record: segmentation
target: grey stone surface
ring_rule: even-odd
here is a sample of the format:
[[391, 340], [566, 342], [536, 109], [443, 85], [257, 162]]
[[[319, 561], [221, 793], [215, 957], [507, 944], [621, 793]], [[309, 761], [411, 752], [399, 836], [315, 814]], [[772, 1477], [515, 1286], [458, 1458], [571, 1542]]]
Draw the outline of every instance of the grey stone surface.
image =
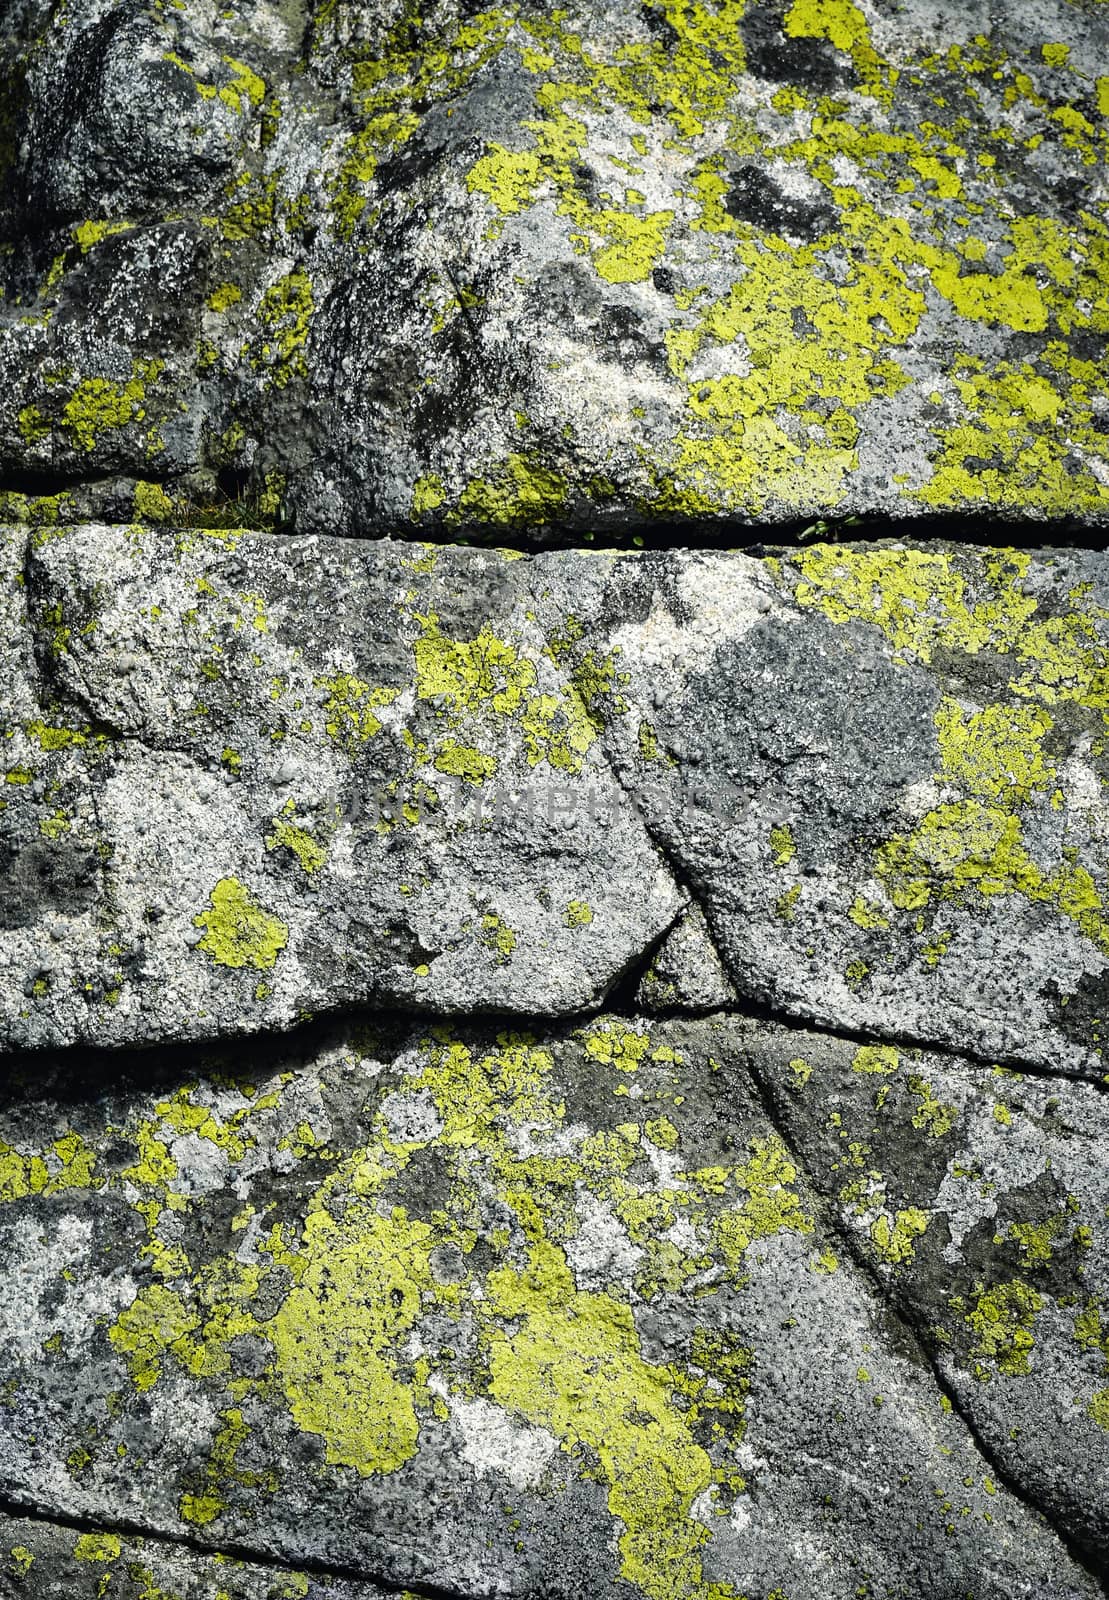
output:
[[1097, 382], [1105, 344], [1107, 25], [1098, 0], [1026, 0], [1010, 7], [841, 0], [607, 0], [575, 4], [309, 0], [19, 3], [7, 5], [0, 57], [0, 454], [9, 514], [226, 523], [227, 498], [266, 525], [291, 518], [303, 532], [531, 530], [549, 538], [677, 520], [1004, 511], [1104, 525], [1109, 498], [1105, 398]]
[[1039, 1079], [889, 1046], [852, 1046], [801, 1035], [751, 1053], [779, 1119], [861, 1254], [920, 1334], [959, 1403], [1000, 1468], [1103, 1564], [1109, 1566], [1109, 1209], [1109, 1099], [1094, 1085]]
[[161, 1542], [97, 1529], [79, 1530], [32, 1518], [0, 1515], [0, 1593], [18, 1600], [101, 1600], [108, 1594], [115, 1600], [386, 1600], [384, 1592], [372, 1585], [252, 1564], [223, 1555], [207, 1555]]
[[[83, 526], [8, 535], [10, 663], [6, 679], [0, 984], [8, 1045], [102, 1044], [256, 1031], [335, 1007], [381, 1002], [452, 1013], [572, 1014], [634, 978], [643, 1004], [706, 1008], [740, 997], [824, 1025], [965, 1050], [987, 1060], [1099, 1077], [1109, 954], [1106, 871], [1107, 557], [1073, 552], [1018, 553], [931, 545], [816, 546], [778, 558], [695, 552], [557, 552], [514, 560], [504, 552]], [[701, 912], [665, 941], [693, 896]]]
[[1109, 400], [1109, 7], [1099, 0], [509, 0], [0, 0], [0, 1600], [1096, 1600], [1109, 1575], [1109, 809]]
[[648, 1012], [660, 1012], [672, 1009], [712, 1011], [725, 1008], [736, 1001], [735, 990], [712, 943], [710, 934], [700, 907], [694, 904], [667, 935], [644, 973], [637, 990], [637, 1003]]
[[[727, 1017], [660, 1024], [609, 1015], [533, 1036], [476, 1029], [365, 1027], [311, 1035], [247, 1059], [239, 1048], [165, 1059], [158, 1084], [140, 1060], [75, 1064], [15, 1078], [0, 1107], [0, 1496], [95, 1528], [114, 1524], [288, 1562], [335, 1565], [387, 1588], [465, 1595], [725, 1600], [741, 1595], [935, 1597], [1095, 1596], [1098, 1587], [1038, 1515], [1007, 1488], [933, 1378], [917, 1345], [843, 1247], [840, 1222], [766, 1115], [751, 1068], [768, 1077], [789, 1048], [845, 1071], [855, 1048]], [[1073, 1407], [1055, 1449], [1073, 1467], [1083, 1460], [1092, 1422]], [[1104, 1505], [1105, 1480], [1089, 1476], [1088, 1502]]]
[[1105, 808], [1108, 614], [1105, 555], [877, 543], [855, 547], [823, 545], [758, 561], [735, 555], [676, 551], [619, 558], [586, 638], [619, 652], [625, 713], [606, 713], [605, 747], [677, 874], [697, 898], [737, 992], [774, 1009], [882, 1038], [947, 1044], [995, 1061], [1101, 1076], [1109, 939]]
[[562, 666], [596, 562], [558, 582], [498, 553], [85, 527], [9, 541], [14, 672], [5, 685], [4, 875], [0, 975], [7, 1042], [31, 1047], [66, 1040], [108, 1043], [258, 1030], [332, 1007], [376, 1000], [442, 1011], [574, 1012], [595, 1001], [675, 920], [685, 900], [600, 755], [598, 700], [617, 692], [612, 661], [584, 654], [571, 672]]

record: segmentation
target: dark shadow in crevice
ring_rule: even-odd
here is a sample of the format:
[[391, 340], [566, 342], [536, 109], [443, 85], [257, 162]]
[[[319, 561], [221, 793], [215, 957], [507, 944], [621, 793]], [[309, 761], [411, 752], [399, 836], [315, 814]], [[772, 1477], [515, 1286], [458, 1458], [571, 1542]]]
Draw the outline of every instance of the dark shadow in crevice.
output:
[[861, 515], [842, 518], [744, 519], [727, 517], [628, 521], [600, 514], [593, 528], [580, 521], [525, 529], [508, 525], [496, 528], [458, 523], [448, 527], [400, 525], [366, 528], [360, 536], [514, 549], [527, 553], [564, 549], [704, 550], [739, 551], [759, 558], [821, 543], [861, 544], [885, 541], [962, 544], [986, 548], [1109, 551], [1109, 519], [1099, 525], [1077, 517], [1045, 518], [993, 510], [970, 514]]
[[221, 1558], [262, 1568], [277, 1575], [293, 1574], [357, 1584], [387, 1595], [412, 1596], [419, 1600], [471, 1600], [464, 1591], [410, 1578], [401, 1581], [353, 1567], [301, 1558], [279, 1558], [268, 1551], [234, 1541], [219, 1541], [209, 1545], [184, 1533], [151, 1528], [138, 1521], [108, 1515], [89, 1518], [56, 1510], [32, 1501], [24, 1501], [0, 1490], [0, 1515], [42, 1524], [80, 1534], [113, 1535], [126, 1540], [140, 1540], [214, 1561]]
[[[45, 468], [0, 469], [0, 493], [9, 493], [23, 496], [29, 499], [52, 498], [73, 490], [107, 484], [116, 486], [121, 492], [139, 480], [129, 478], [120, 471], [87, 471], [75, 465], [72, 470]], [[142, 469], [141, 481], [163, 485], [172, 481], [173, 474], [159, 471], [148, 465]]]

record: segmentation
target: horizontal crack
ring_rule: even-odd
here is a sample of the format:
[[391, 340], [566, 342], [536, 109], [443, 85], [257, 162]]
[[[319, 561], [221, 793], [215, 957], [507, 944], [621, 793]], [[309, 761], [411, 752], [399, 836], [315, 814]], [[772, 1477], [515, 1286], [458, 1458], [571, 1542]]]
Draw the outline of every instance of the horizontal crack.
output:
[[0, 1514], [84, 1534], [112, 1534], [125, 1539], [139, 1539], [213, 1560], [221, 1557], [243, 1562], [275, 1572], [341, 1580], [375, 1588], [385, 1595], [410, 1595], [423, 1600], [478, 1600], [459, 1589], [410, 1578], [398, 1580], [345, 1564], [299, 1558], [283, 1558], [239, 1541], [223, 1541], [209, 1545], [186, 1534], [150, 1527], [134, 1520], [109, 1516], [94, 1519], [51, 1509], [0, 1490]]
[[[947, 1060], [989, 1070], [1000, 1064], [1026, 1075], [1050, 1081], [1062, 1080], [1092, 1087], [1101, 1092], [1109, 1092], [1109, 1080], [1053, 1067], [1009, 1053], [1002, 1062], [969, 1046], [959, 1046], [914, 1035], [906, 1030], [883, 1029], [879, 1032], [855, 1029], [790, 1012], [743, 991], [729, 964], [722, 956], [713, 934], [711, 917], [687, 871], [675, 852], [646, 818], [646, 829], [677, 885], [701, 911], [720, 965], [737, 992], [738, 1005], [696, 1013], [712, 1015], [715, 1011], [735, 1013], [794, 1031], [806, 1031], [860, 1045], [883, 1043], [929, 1052]], [[622, 790], [634, 798], [617, 765], [613, 764], [611, 769]], [[692, 1014], [685, 1008], [674, 1008], [674, 1016]], [[661, 1019], [671, 1013], [663, 1011], [651, 1015]]]
[[990, 1071], [997, 1066], [1045, 1081], [1062, 1081], [1080, 1085], [1104, 1093], [1109, 1092], [1106, 1079], [1050, 1066], [1009, 1053], [1001, 1057], [976, 1051], [973, 1047], [933, 1040], [898, 1029], [864, 1030], [828, 1023], [787, 1012], [747, 995], [741, 995], [741, 1005], [734, 1009], [753, 1020], [759, 1020], [796, 1032], [807, 1032], [861, 1046], [886, 1044], [905, 1049], [917, 1050], [941, 1057], [954, 1065], [961, 1064]]
[[171, 1038], [130, 1045], [104, 1046], [79, 1042], [33, 1049], [0, 1047], [0, 1104], [25, 1099], [29, 1087], [56, 1092], [58, 1085], [102, 1085], [108, 1080], [149, 1089], [221, 1062], [225, 1054], [247, 1043], [283, 1041], [290, 1055], [306, 1058], [322, 1050], [348, 1029], [370, 1025], [398, 1034], [445, 1023], [474, 1028], [501, 1025], [566, 1034], [607, 1014], [641, 1018], [647, 1024], [715, 1019], [754, 1022], [857, 1046], [891, 1045], [935, 1055], [952, 1065], [990, 1071], [998, 1065], [1040, 1081], [1069, 1083], [1102, 1094], [1109, 1093], [1107, 1081], [1007, 1055], [1003, 1060], [959, 1046], [885, 1029], [871, 1031], [852, 1029], [797, 1016], [744, 995], [735, 1003], [723, 1006], [668, 1006], [649, 1011], [637, 1006], [628, 991], [627, 972], [639, 972], [642, 951], [621, 979], [599, 1002], [573, 1012], [549, 1013], [492, 1008], [452, 1012], [370, 1001], [333, 1007], [286, 1028], [246, 1029], [193, 1039]]
[[[121, 490], [138, 482], [164, 485], [173, 481], [180, 473], [161, 473], [144, 468], [140, 474], [133, 475], [121, 472], [88, 472], [75, 465], [72, 471], [45, 469], [0, 470], [0, 492], [17, 494], [30, 499], [49, 498], [77, 489], [102, 485], [117, 485]], [[108, 526], [132, 526], [134, 521], [128, 523], [104, 524]]]
[[[760, 558], [822, 542], [867, 543], [892, 540], [935, 541], [991, 548], [1109, 550], [1109, 524], [1090, 524], [1072, 516], [1036, 521], [998, 511], [987, 511], [974, 515], [921, 514], [895, 519], [887, 515], [861, 515], [844, 518], [784, 519], [779, 522], [721, 517], [673, 521], [591, 520], [580, 523], [553, 523], [530, 529], [454, 522], [449, 526], [413, 526], [396, 520], [365, 525], [354, 538], [370, 542], [386, 540], [447, 546], [493, 546], [530, 555], [555, 550], [595, 553], [608, 547], [650, 550], [735, 551]], [[0, 490], [47, 498], [75, 488], [114, 483], [123, 487], [136, 481], [129, 473], [67, 471], [0, 464]], [[338, 537], [314, 528], [298, 528], [294, 523], [279, 528], [247, 527], [261, 537], [274, 532], [311, 535], [325, 542]], [[203, 468], [200, 463], [161, 474], [143, 470], [142, 480], [167, 485]], [[173, 532], [172, 524], [158, 524], [157, 532]], [[134, 526], [132, 519], [105, 526]]]

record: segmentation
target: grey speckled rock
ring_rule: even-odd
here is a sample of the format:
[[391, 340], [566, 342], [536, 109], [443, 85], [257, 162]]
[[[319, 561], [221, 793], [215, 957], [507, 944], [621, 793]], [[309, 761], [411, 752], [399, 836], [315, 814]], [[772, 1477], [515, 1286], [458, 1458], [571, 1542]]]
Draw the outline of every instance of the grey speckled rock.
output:
[[9, 1044], [137, 1041], [284, 1026], [303, 1012], [377, 1001], [446, 1012], [572, 1013], [595, 1003], [653, 952], [695, 894], [704, 912], [658, 954], [667, 991], [642, 1003], [712, 1007], [734, 991], [802, 1019], [1090, 1076], [1100, 1075], [1109, 954], [1109, 828], [1105, 804], [1109, 558], [1073, 553], [1020, 554], [951, 547], [817, 546], [779, 561], [727, 554], [554, 552], [528, 559], [465, 549], [83, 527], [11, 536], [2, 833], [8, 866], [0, 894], [0, 975]]
[[961, 1407], [1008, 1476], [1109, 1568], [1109, 1185], [1109, 1097], [1092, 1085], [1041, 1080], [879, 1045], [854, 1048], [796, 1036], [754, 1056], [785, 1126], [817, 1183], [827, 1192], [855, 1243], [926, 1341]]
[[707, 1011], [726, 1008], [738, 998], [713, 945], [701, 908], [696, 905], [690, 908], [666, 937], [651, 961], [638, 986], [636, 1004], [648, 1012], [661, 1012], [672, 1008]]
[[944, 1043], [1007, 1064], [1022, 1062], [1096, 1076], [1103, 1071], [1103, 1030], [1109, 991], [1109, 814], [1106, 809], [1109, 616], [1109, 564], [1104, 556], [878, 544], [856, 547], [817, 546], [760, 563], [739, 556], [674, 552], [619, 560], [586, 637], [592, 649], [618, 650], [625, 712], [606, 715], [606, 749], [678, 874], [700, 899], [713, 939], [739, 992], [791, 1014], [880, 1037]]
[[562, 579], [501, 555], [413, 548], [87, 528], [10, 542], [8, 604], [26, 606], [26, 627], [15, 614], [12, 661], [38, 665], [6, 683], [0, 977], [7, 1041], [29, 1046], [79, 1039], [103, 1044], [284, 1026], [302, 1013], [375, 1000], [444, 1011], [576, 1012], [593, 1002], [668, 929], [686, 901], [600, 756], [598, 700], [616, 693], [612, 660], [584, 656], [571, 673], [562, 667], [595, 561]]
[[444, 0], [134, 3], [20, 0], [0, 49], [0, 464], [12, 504], [41, 515], [225, 521], [224, 497], [245, 498], [260, 521], [291, 517], [304, 532], [625, 528], [658, 521], [997, 511], [1104, 524], [1109, 500], [1105, 399], [1098, 381], [1108, 327], [1105, 180], [1109, 37], [1098, 0], [1028, 0], [1003, 8], [935, 0], [751, 0], [473, 4]]
[[165, 1543], [92, 1529], [82, 1532], [45, 1521], [0, 1515], [0, 1592], [14, 1600], [101, 1600], [108, 1594], [115, 1600], [387, 1600], [384, 1592], [371, 1585], [258, 1565], [223, 1556], [206, 1555]]
[[[158, 1085], [98, 1062], [96, 1093], [87, 1093], [88, 1070], [16, 1080], [0, 1109], [0, 1496], [53, 1513], [299, 1563], [341, 1565], [386, 1587], [558, 1600], [729, 1600], [756, 1593], [836, 1600], [861, 1589], [882, 1600], [1093, 1598], [1098, 1590], [1039, 1516], [1006, 1489], [932, 1378], [915, 1342], [851, 1263], [796, 1159], [766, 1118], [747, 1063], [768, 1067], [795, 1036], [726, 1018], [656, 1025], [609, 1015], [567, 1032], [531, 1036], [466, 1029], [320, 1034], [247, 1066], [240, 1051], [167, 1063]], [[1066, 1460], [1087, 1424], [1076, 1409], [1056, 1446]], [[853, 1046], [826, 1048], [845, 1063]]]

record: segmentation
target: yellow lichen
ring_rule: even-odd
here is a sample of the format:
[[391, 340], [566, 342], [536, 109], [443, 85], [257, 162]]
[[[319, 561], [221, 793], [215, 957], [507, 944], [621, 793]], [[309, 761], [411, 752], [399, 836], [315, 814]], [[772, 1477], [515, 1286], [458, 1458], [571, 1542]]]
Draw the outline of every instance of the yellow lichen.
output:
[[917, 1208], [912, 1207], [896, 1211], [892, 1222], [885, 1216], [878, 1217], [871, 1225], [870, 1236], [876, 1250], [882, 1259], [894, 1265], [900, 1265], [912, 1259], [914, 1243], [927, 1229], [930, 1219], [927, 1213]]
[[234, 878], [224, 878], [211, 891], [210, 908], [194, 917], [194, 925], [206, 930], [198, 945], [217, 965], [233, 969], [250, 966], [263, 970], [274, 965], [278, 954], [288, 943], [288, 927], [259, 906], [246, 886]]

